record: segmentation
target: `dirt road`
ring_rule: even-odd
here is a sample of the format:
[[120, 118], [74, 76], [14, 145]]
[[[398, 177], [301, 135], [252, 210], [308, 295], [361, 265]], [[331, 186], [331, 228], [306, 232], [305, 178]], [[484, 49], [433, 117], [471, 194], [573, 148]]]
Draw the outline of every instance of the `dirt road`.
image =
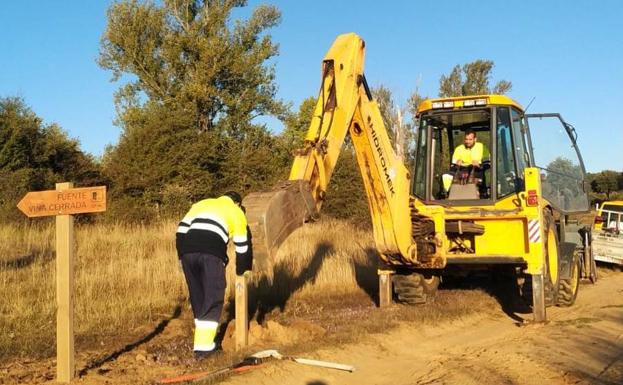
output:
[[[453, 321], [444, 320], [444, 316], [427, 326], [405, 321], [384, 333], [364, 334], [360, 329], [366, 323], [355, 320], [392, 312], [363, 305], [350, 322], [350, 330], [361, 332], [365, 341], [334, 345], [330, 342], [323, 343], [322, 328], [305, 322], [285, 327], [270, 319], [264, 327], [251, 327], [251, 332], [263, 330], [252, 349], [283, 348], [285, 352], [292, 343], [305, 346], [310, 343], [320, 349], [308, 349], [302, 357], [354, 365], [357, 371], [350, 373], [306, 366], [288, 361], [274, 361], [252, 371], [228, 378], [219, 383], [232, 385], [253, 384], [267, 385], [278, 384], [324, 385], [345, 384], [371, 385], [376, 384], [475, 384], [479, 385], [518, 384], [623, 384], [623, 273], [611, 271], [595, 285], [582, 285], [576, 305], [570, 308], [548, 308], [549, 323], [542, 325], [529, 324], [520, 326], [520, 317], [530, 318], [531, 314], [512, 314], [501, 310], [495, 300], [485, 294], [476, 295], [487, 299], [480, 313], [473, 313]], [[190, 358], [190, 314], [162, 323], [140, 340], [128, 344], [118, 340], [112, 353], [103, 345], [91, 352], [78, 350], [77, 365], [80, 375], [75, 382], [85, 385], [124, 384], [154, 384], [160, 378], [201, 371], [212, 370], [237, 360], [235, 354], [229, 352], [215, 361], [197, 362]], [[55, 375], [55, 361], [51, 358], [42, 360], [19, 359], [0, 366], [0, 384], [53, 384]], [[400, 316], [406, 308], [396, 305], [394, 314]], [[421, 312], [432, 307], [419, 307], [411, 310]], [[460, 295], [453, 297], [467, 300], [470, 296]]]
[[297, 384], [312, 385], [353, 384], [479, 384], [623, 384], [623, 273], [601, 279], [596, 285], [584, 285], [576, 305], [570, 308], [548, 308], [550, 322], [545, 325], [518, 326], [517, 322], [506, 315], [490, 316], [473, 316], [463, 320], [414, 332], [407, 323], [387, 334], [370, 336], [369, 340], [335, 349], [327, 348], [316, 352], [309, 358], [352, 364], [358, 369], [353, 373], [341, 372], [328, 369], [310, 367], [290, 362], [282, 362], [228, 379], [224, 384]]

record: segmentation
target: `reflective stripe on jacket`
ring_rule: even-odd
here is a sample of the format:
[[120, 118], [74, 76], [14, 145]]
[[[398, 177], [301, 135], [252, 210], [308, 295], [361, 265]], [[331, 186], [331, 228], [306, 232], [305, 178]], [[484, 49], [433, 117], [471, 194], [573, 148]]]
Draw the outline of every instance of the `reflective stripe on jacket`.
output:
[[227, 244], [230, 238], [233, 238], [237, 259], [244, 259], [249, 258], [249, 240], [247, 232], [247, 223], [245, 215], [240, 207], [234, 203], [232, 199], [226, 196], [213, 199], [205, 199], [194, 204], [179, 224], [176, 236], [176, 245], [179, 258], [182, 254], [194, 252], [202, 252], [214, 255], [222, 259], [224, 263], [228, 263], [227, 250]]

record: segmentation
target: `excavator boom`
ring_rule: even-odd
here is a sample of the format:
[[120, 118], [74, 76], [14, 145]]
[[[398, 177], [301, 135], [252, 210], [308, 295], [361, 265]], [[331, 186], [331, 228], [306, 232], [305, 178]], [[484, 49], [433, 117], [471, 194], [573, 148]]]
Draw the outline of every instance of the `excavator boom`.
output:
[[392, 147], [377, 104], [373, 101], [363, 74], [365, 51], [365, 42], [354, 33], [339, 35], [322, 61], [321, 87], [312, 119], [302, 148], [294, 151], [295, 156], [288, 181], [279, 183], [272, 191], [249, 194], [244, 200], [253, 241], [255, 259], [260, 269], [269, 269], [274, 255], [287, 236], [304, 223], [317, 217], [325, 197], [329, 182], [347, 134], [350, 133], [367, 194], [377, 246], [382, 255], [407, 256], [415, 261], [416, 251], [411, 235], [411, 213], [405, 209], [409, 204], [409, 175], [401, 159], [397, 157]]

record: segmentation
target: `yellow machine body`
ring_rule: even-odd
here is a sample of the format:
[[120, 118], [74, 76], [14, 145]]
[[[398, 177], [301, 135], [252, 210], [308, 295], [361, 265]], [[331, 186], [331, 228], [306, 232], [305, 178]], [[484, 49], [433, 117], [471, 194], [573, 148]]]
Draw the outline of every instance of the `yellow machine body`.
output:
[[[253, 236], [254, 252], [260, 268], [270, 269], [274, 253], [293, 230], [318, 216], [335, 166], [346, 136], [350, 135], [364, 184], [372, 221], [374, 238], [383, 269], [404, 269], [418, 271], [441, 271], [450, 265], [470, 265], [510, 264], [521, 266], [526, 273], [541, 277], [547, 275], [557, 283], [559, 253], [554, 226], [547, 223], [545, 215], [556, 209], [542, 194], [542, 170], [536, 167], [526, 167], [521, 170], [523, 187], [502, 199], [467, 201], [460, 204], [432, 199], [424, 199], [412, 193], [412, 175], [394, 151], [377, 104], [373, 99], [363, 74], [365, 43], [358, 35], [350, 33], [338, 37], [323, 59], [320, 92], [303, 148], [296, 150], [289, 178], [268, 192], [250, 194], [244, 200]], [[471, 107], [492, 108], [496, 106], [507, 106], [523, 116], [524, 112], [520, 105], [508, 97], [499, 95], [477, 95], [475, 96], [425, 100], [418, 108], [418, 118], [437, 109], [460, 112]], [[432, 159], [423, 166], [429, 176]]]

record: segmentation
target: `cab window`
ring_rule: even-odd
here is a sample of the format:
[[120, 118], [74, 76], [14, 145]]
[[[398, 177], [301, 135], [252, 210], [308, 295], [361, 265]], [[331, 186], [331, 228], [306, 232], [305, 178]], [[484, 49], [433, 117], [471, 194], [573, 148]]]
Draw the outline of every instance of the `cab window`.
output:
[[497, 194], [498, 198], [503, 197], [515, 192], [516, 167], [514, 153], [514, 149], [511, 131], [511, 123], [509, 109], [506, 107], [501, 107], [497, 109], [496, 136], [496, 144], [497, 154], [496, 158], [497, 182]]
[[415, 156], [415, 167], [413, 187], [413, 194], [423, 199], [426, 199], [426, 170], [427, 158], [426, 160], [427, 152], [427, 140], [428, 130], [427, 121], [424, 119], [419, 128], [417, 135], [417, 142]]
[[[415, 194], [422, 197], [425, 191], [426, 181], [425, 173], [427, 144], [424, 135], [430, 133], [430, 157], [428, 161], [432, 165], [430, 186], [431, 198], [435, 200], [442, 200], [446, 199], [465, 200], [484, 198], [488, 198], [490, 179], [486, 171], [479, 169], [477, 173], [471, 170], [471, 163], [462, 165], [461, 173], [468, 173], [471, 178], [469, 181], [459, 181], [456, 175], [459, 167], [452, 164], [452, 158], [457, 148], [463, 146], [466, 134], [471, 132], [475, 139], [482, 147], [482, 163], [489, 159], [491, 109], [481, 109], [479, 110], [457, 111], [441, 111], [422, 116], [420, 120], [419, 134], [417, 146], [415, 178], [413, 189]], [[452, 187], [461, 184], [455, 190], [465, 189], [464, 185], [469, 183], [476, 184], [476, 189], [472, 189], [469, 193], [459, 195], [453, 198], [451, 193]], [[470, 169], [466, 171], [462, 169]]]
[[517, 191], [524, 189], [523, 178], [524, 177], [523, 173], [526, 167], [529, 167], [530, 162], [529, 151], [528, 153], [525, 137], [526, 127], [524, 118], [520, 112], [513, 108], [511, 108], [512, 129], [513, 142], [515, 151], [515, 158], [517, 166], [517, 173], [515, 181]]

